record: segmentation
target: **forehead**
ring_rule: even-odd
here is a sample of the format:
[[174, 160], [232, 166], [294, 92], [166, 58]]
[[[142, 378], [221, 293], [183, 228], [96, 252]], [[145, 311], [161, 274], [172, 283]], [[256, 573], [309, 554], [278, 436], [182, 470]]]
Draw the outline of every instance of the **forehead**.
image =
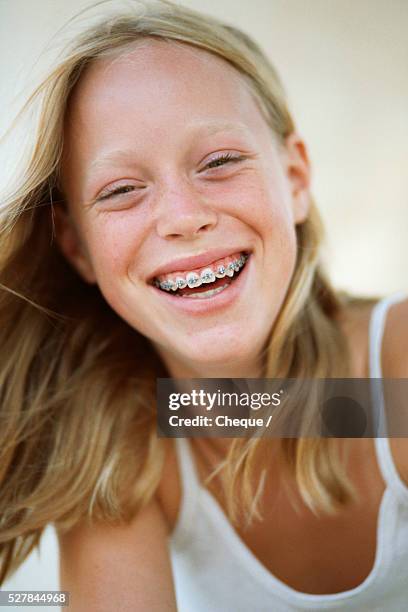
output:
[[135, 129], [136, 125], [140, 131], [152, 134], [163, 129], [164, 125], [180, 130], [191, 122], [209, 122], [213, 119], [230, 124], [243, 122], [248, 125], [261, 122], [265, 126], [255, 98], [243, 76], [225, 60], [205, 51], [184, 43], [145, 38], [129, 48], [118, 50], [113, 56], [96, 59], [85, 71], [71, 96], [68, 113], [70, 127], [78, 128], [79, 134], [94, 127], [101, 131]]

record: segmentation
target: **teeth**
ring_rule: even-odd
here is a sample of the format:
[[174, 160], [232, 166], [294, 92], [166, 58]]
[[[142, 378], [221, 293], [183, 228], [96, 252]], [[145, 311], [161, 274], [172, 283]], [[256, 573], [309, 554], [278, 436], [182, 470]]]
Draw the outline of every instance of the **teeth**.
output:
[[219, 278], [224, 278], [225, 276], [226, 269], [224, 265], [219, 265], [215, 274], [216, 277]]
[[201, 279], [202, 283], [209, 283], [214, 282], [216, 277], [212, 269], [210, 268], [205, 268], [201, 273]]
[[181, 296], [182, 298], [186, 298], [201, 299], [208, 298], [218, 293], [219, 293], [229, 286], [229, 284], [226, 284], [222, 286], [214, 289], [209, 289], [208, 291]]
[[226, 275], [230, 277], [231, 277], [234, 275], [235, 267], [234, 263], [232, 262], [228, 264], [226, 271]]
[[167, 280], [158, 284], [160, 288], [167, 291], [171, 291], [171, 290], [175, 291], [177, 288], [176, 284], [171, 280]]
[[[183, 289], [188, 286], [190, 288], [195, 288], [204, 283], [209, 283], [214, 282], [217, 278], [220, 279], [226, 276], [231, 277], [243, 267], [249, 256], [242, 254], [239, 258], [231, 262], [226, 266], [222, 264], [219, 265], [215, 273], [212, 269], [208, 267], [201, 272], [200, 276], [194, 272], [187, 273], [185, 280], [183, 277], [178, 277], [174, 280], [170, 279], [161, 282], [155, 281], [156, 286], [166, 291], [177, 291], [177, 289]], [[199, 293], [201, 295], [205, 295], [209, 292]], [[194, 296], [198, 294], [192, 294]]]
[[188, 287], [191, 288], [195, 288], [201, 285], [202, 284], [202, 280], [200, 279], [199, 275], [193, 272], [186, 274], [186, 279]]
[[187, 283], [185, 279], [181, 277], [177, 277], [176, 279], [176, 283], [178, 288], [181, 289], [185, 288], [187, 285]]

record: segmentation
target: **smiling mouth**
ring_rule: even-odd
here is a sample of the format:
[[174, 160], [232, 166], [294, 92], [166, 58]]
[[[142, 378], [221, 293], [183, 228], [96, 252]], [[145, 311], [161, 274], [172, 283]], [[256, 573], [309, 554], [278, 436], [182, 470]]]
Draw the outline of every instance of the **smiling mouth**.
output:
[[160, 282], [154, 278], [151, 284], [157, 287], [160, 291], [170, 294], [170, 297], [196, 299], [208, 299], [220, 293], [229, 287], [238, 277], [245, 266], [250, 254], [247, 252], [242, 252], [239, 257], [231, 261], [227, 266], [222, 265], [217, 268], [207, 268], [199, 275], [195, 273], [188, 273], [184, 279], [179, 277], [173, 280]]
[[217, 279], [217, 280], [207, 285], [202, 285], [196, 288], [191, 288], [187, 287], [183, 289], [177, 289], [173, 294], [174, 297], [188, 298], [199, 299], [203, 299], [211, 297], [221, 292], [229, 286], [235, 279], [239, 273], [238, 271], [234, 277], [230, 278]]

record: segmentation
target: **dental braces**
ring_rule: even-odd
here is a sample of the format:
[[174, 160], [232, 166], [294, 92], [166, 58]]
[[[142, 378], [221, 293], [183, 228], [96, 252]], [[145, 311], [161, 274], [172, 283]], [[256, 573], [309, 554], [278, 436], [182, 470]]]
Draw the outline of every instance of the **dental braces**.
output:
[[248, 259], [248, 255], [241, 255], [239, 258], [231, 262], [226, 266], [220, 264], [215, 272], [210, 268], [205, 268], [200, 275], [194, 272], [188, 273], [185, 278], [177, 276], [175, 280], [170, 279], [160, 282], [156, 280], [154, 284], [159, 288], [168, 292], [173, 291], [187, 287], [194, 288], [206, 283], [212, 283], [218, 278], [231, 277], [242, 268]]

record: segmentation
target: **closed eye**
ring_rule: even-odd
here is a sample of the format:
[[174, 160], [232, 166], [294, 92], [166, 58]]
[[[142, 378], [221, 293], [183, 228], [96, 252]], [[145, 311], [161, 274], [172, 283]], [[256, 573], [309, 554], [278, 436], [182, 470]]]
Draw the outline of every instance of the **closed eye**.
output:
[[215, 168], [219, 167], [228, 163], [236, 163], [244, 160], [246, 157], [242, 155], [234, 155], [230, 153], [226, 153], [219, 156], [213, 159], [205, 165], [204, 169], [208, 169]]
[[[248, 158], [243, 155], [234, 155], [230, 153], [225, 153], [213, 159], [204, 166], [204, 170], [217, 168], [230, 163], [238, 163]], [[105, 190], [101, 195], [96, 198], [96, 201], [103, 201], [107, 199], [132, 192], [136, 190], [140, 190], [145, 188], [145, 186], [137, 186], [132, 184], [124, 185]]]
[[[107, 190], [104, 192], [99, 196], [98, 195], [97, 201], [102, 201], [114, 196], [115, 196], [128, 193], [133, 191], [136, 190], [136, 186], [132, 185], [128, 184], [130, 185], [122, 185], [112, 189]], [[137, 189], [141, 189], [143, 187], [138, 187]]]

